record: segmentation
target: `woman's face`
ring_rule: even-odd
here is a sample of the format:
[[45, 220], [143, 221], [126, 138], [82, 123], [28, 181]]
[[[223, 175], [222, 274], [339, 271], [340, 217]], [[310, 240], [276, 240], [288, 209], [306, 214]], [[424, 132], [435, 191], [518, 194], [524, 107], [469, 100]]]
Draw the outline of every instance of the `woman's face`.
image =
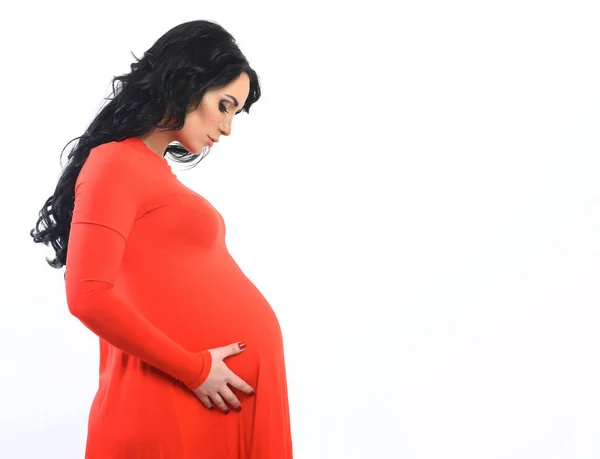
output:
[[248, 96], [250, 87], [250, 81], [247, 73], [241, 73], [237, 79], [227, 85], [217, 89], [213, 88], [206, 92], [197, 108], [186, 115], [183, 128], [178, 131], [173, 131], [175, 140], [192, 153], [200, 154], [206, 146], [210, 146], [209, 136], [217, 142], [222, 135], [230, 136], [232, 129], [233, 117], [242, 110]]

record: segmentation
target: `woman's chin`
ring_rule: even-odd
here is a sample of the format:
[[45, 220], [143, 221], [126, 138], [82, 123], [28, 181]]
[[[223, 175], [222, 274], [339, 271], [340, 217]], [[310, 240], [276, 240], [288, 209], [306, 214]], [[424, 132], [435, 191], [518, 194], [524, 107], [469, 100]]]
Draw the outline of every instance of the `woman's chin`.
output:
[[200, 155], [204, 151], [208, 144], [199, 142], [198, 143], [194, 143], [190, 146], [193, 146], [193, 148], [188, 148], [188, 152], [189, 151], [196, 155]]
[[183, 144], [182, 142], [182, 146], [191, 153], [195, 155], [200, 155], [204, 150], [206, 146], [205, 144], [191, 144], [193, 145], [187, 144]]

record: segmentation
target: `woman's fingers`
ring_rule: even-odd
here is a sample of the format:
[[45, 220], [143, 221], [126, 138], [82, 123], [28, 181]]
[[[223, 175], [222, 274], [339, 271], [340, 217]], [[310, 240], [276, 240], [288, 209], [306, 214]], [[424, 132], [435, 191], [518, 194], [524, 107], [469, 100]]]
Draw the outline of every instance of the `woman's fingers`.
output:
[[225, 386], [220, 390], [220, 394], [229, 404], [231, 406], [237, 411], [241, 411], [241, 404], [237, 397], [235, 395], [231, 390], [227, 384], [225, 384]]
[[254, 395], [254, 391], [252, 387], [241, 378], [233, 372], [230, 372], [227, 382], [232, 385], [232, 386], [249, 395]]
[[230, 356], [241, 353], [246, 347], [242, 341], [218, 348], [209, 349], [212, 359], [210, 371], [207, 377], [201, 385], [193, 390], [193, 391], [207, 409], [213, 409], [215, 405], [219, 408], [226, 414], [230, 411], [230, 406], [237, 411], [241, 411], [242, 405], [231, 389], [228, 384], [251, 396], [255, 394], [252, 387], [228, 368], [223, 359]]
[[205, 407], [212, 410], [213, 409], [213, 405], [209, 397], [204, 395], [197, 395], [197, 396], [201, 402], [202, 402]]
[[226, 414], [230, 411], [223, 399], [219, 393], [215, 393], [210, 396], [212, 401]]

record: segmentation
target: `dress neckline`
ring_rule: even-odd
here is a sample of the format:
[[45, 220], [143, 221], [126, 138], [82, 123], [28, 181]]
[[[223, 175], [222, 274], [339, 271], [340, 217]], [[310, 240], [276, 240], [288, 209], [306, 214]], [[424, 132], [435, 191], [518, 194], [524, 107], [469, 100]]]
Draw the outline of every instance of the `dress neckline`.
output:
[[148, 160], [153, 162], [159, 165], [165, 166], [171, 169], [171, 167], [165, 157], [161, 157], [158, 155], [146, 145], [140, 137], [131, 137], [121, 141], [124, 143], [129, 145], [134, 148], [138, 151], [143, 154], [144, 158], [148, 158]]

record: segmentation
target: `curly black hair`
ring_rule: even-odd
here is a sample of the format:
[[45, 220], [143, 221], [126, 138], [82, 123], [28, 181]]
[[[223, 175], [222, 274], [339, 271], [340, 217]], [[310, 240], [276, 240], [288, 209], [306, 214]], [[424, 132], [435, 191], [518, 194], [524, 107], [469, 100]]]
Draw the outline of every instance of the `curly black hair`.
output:
[[[258, 76], [238, 46], [233, 36], [217, 23], [206, 20], [196, 20], [177, 25], [160, 37], [140, 60], [132, 53], [136, 61], [130, 65], [131, 72], [112, 78], [112, 97], [104, 98], [109, 102], [100, 110], [83, 135], [70, 141], [63, 149], [76, 140], [76, 144], [69, 154], [67, 165], [63, 168], [54, 192], [46, 201], [39, 213], [39, 219], [30, 234], [34, 242], [52, 246], [56, 254], [55, 260], [45, 259], [50, 266], [58, 269], [65, 266], [69, 235], [75, 200], [75, 184], [83, 165], [94, 147], [106, 143], [144, 135], [160, 124], [161, 129], [178, 130], [182, 128], [188, 112], [197, 108], [207, 90], [226, 85], [237, 79], [244, 71], [250, 78], [250, 91], [242, 111], [249, 113], [250, 108], [261, 96]], [[197, 165], [210, 151], [210, 147], [206, 147], [202, 155], [193, 154], [178, 143], [169, 144], [164, 155], [179, 163], [193, 163], [191, 167]], [[169, 127], [160, 123], [165, 120]]]

